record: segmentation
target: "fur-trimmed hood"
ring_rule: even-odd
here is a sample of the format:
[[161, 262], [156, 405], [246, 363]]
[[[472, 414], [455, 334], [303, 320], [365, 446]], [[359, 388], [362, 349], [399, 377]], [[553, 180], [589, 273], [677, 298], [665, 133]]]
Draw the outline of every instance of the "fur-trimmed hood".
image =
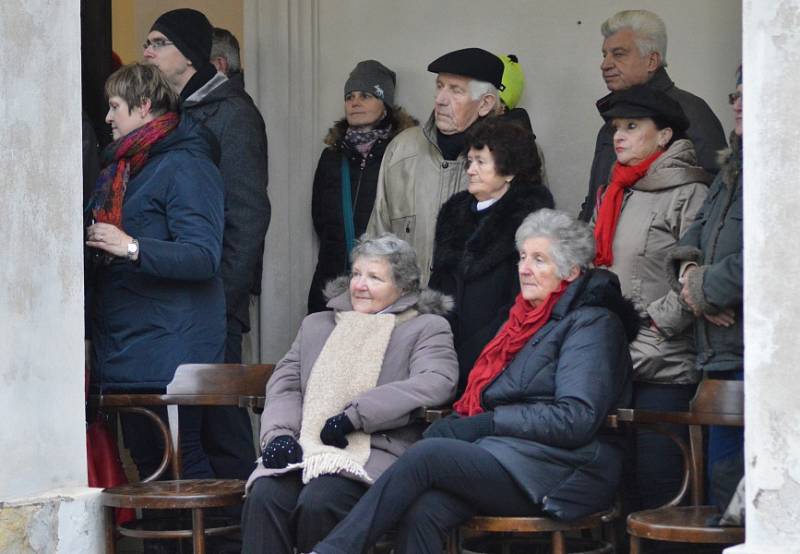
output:
[[[392, 128], [387, 143], [391, 141], [397, 134], [406, 129], [412, 127], [416, 126], [420, 123], [403, 108], [399, 106], [395, 106], [392, 110], [391, 115], [391, 124]], [[348, 128], [348, 124], [345, 117], [335, 123], [329, 130], [324, 140], [325, 144], [336, 149], [341, 149], [343, 139]]]
[[[428, 314], [444, 316], [453, 310], [454, 303], [452, 297], [427, 288], [418, 292], [405, 294], [387, 309], [388, 313], [400, 313], [410, 309], [414, 309], [421, 314]], [[327, 306], [335, 310], [342, 311], [352, 310], [349, 293], [349, 286], [350, 276], [343, 275], [328, 282], [324, 289], [324, 295], [329, 300]]]
[[550, 191], [538, 181], [524, 181], [513, 179], [508, 190], [482, 217], [477, 217], [474, 210], [475, 198], [467, 191], [456, 193], [442, 206], [437, 219], [434, 248], [434, 271], [452, 272], [458, 268], [466, 279], [472, 279], [490, 271], [504, 260], [516, 255], [514, 236], [523, 219], [532, 212], [542, 208], [554, 208], [554, 202]]
[[743, 166], [743, 142], [742, 137], [732, 132], [729, 139], [730, 147], [719, 151], [717, 159], [723, 179], [726, 185], [730, 187], [736, 185]]
[[612, 272], [602, 269], [589, 269], [579, 279], [571, 284], [553, 310], [553, 317], [559, 318], [563, 317], [572, 310], [585, 306], [604, 307], [617, 315], [622, 323], [629, 342], [635, 339], [640, 329], [641, 319], [632, 301], [622, 295], [618, 277]]

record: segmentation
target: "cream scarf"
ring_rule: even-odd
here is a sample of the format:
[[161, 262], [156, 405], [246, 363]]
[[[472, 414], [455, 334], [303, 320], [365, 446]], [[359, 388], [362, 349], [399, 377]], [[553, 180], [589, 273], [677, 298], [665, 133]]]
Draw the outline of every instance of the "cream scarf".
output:
[[302, 421], [299, 442], [303, 450], [303, 461], [295, 466], [303, 469], [302, 481], [306, 484], [316, 477], [326, 474], [340, 474], [356, 480], [373, 483], [364, 468], [370, 454], [370, 435], [361, 431], [355, 431], [347, 436], [349, 444], [344, 450], [323, 444], [320, 439], [320, 433], [327, 419], [343, 411], [357, 397], [377, 385], [387, 347], [396, 322], [401, 322], [417, 314], [412, 310], [397, 317], [392, 314], [365, 314], [353, 311], [337, 312], [335, 316], [336, 323], [311, 371], [303, 399]]

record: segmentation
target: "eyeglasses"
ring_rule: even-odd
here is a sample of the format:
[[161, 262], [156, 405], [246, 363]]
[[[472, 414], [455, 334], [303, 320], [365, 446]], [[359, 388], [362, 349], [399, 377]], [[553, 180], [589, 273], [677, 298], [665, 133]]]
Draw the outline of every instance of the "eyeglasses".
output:
[[143, 50], [146, 50], [151, 47], [155, 50], [158, 50], [166, 46], [175, 44], [173, 42], [160, 38], [156, 38], [152, 40], [148, 39], [142, 44]]
[[729, 93], [728, 96], [728, 100], [730, 105], [732, 105], [738, 100], [742, 98], [742, 92], [740, 91], [735, 91], [737, 92]]

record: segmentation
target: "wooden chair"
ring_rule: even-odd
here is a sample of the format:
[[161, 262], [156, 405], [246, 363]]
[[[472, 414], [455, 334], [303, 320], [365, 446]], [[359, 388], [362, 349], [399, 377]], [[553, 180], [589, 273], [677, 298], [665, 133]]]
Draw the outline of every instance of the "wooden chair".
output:
[[[680, 447], [684, 457], [684, 478], [679, 492], [670, 502], [659, 508], [641, 511], [629, 515], [627, 525], [630, 541], [630, 554], [641, 554], [641, 539], [670, 542], [705, 544], [737, 544], [744, 541], [745, 533], [743, 527], [713, 527], [708, 525], [708, 521], [719, 514], [718, 507], [704, 505], [704, 466], [705, 462], [702, 426], [744, 426], [744, 390], [742, 381], [713, 380], [708, 379], [701, 382], [687, 412], [665, 412], [638, 410], [619, 410], [619, 420], [645, 426], [669, 436]], [[689, 425], [690, 434], [690, 447], [666, 427], [671, 424]], [[679, 506], [689, 493], [691, 506]]]
[[[106, 509], [106, 553], [115, 553], [117, 534], [142, 539], [177, 539], [192, 538], [194, 553], [205, 554], [205, 537], [233, 533], [239, 529], [239, 525], [224, 525], [206, 528], [203, 509], [232, 506], [242, 502], [245, 481], [233, 479], [209, 479], [181, 480], [178, 406], [241, 406], [249, 398], [264, 394], [266, 383], [272, 372], [274, 365], [204, 364], [186, 364], [179, 366], [165, 394], [107, 394], [90, 398], [100, 409], [135, 413], [149, 417], [161, 431], [165, 447], [161, 463], [155, 472], [140, 482], [102, 490], [101, 500]], [[114, 526], [113, 509], [118, 507], [143, 509], [192, 510], [192, 528], [160, 530], [151, 528], [140, 520], [124, 526]], [[169, 417], [169, 427], [150, 408], [167, 406]], [[171, 464], [174, 481], [156, 481]]]
[[[462, 532], [466, 531], [477, 536], [465, 540], [464, 544], [471, 550], [486, 551], [482, 548], [487, 541], [500, 545], [502, 554], [510, 554], [512, 545], [519, 542], [531, 542], [531, 535], [546, 533], [550, 535], [551, 554], [567, 554], [567, 546], [566, 533], [586, 534], [596, 530], [613, 539], [612, 533], [604, 533], [618, 515], [618, 507], [609, 507], [609, 509], [572, 521], [561, 521], [546, 516], [528, 517], [505, 517], [475, 516], [453, 531], [447, 546], [447, 554], [458, 554], [461, 550]], [[595, 540], [588, 550], [583, 549], [581, 554], [602, 554], [614, 552], [614, 545], [604, 540]], [[613, 432], [619, 429], [618, 418], [614, 413], [607, 417], [605, 427]]]

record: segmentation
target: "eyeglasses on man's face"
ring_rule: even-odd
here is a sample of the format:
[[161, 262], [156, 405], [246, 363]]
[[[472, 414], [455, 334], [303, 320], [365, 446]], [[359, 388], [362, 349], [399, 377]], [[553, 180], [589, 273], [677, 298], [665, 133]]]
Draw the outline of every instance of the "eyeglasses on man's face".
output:
[[728, 100], [730, 105], [732, 105], [738, 100], [742, 98], [742, 93], [741, 91], [737, 91], [728, 94]]
[[159, 38], [151, 39], [153, 40], [148, 39], [142, 44], [143, 50], [147, 50], [147, 49], [152, 47], [153, 50], [158, 50], [164, 47], [169, 45], [173, 45], [174, 43], [165, 39]]

